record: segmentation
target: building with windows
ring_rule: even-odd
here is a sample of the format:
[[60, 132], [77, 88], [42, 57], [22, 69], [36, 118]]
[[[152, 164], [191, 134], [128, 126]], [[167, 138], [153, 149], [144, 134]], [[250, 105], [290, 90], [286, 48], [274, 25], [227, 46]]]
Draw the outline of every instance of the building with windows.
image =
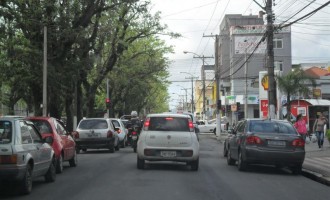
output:
[[[225, 114], [231, 122], [246, 118], [256, 118], [260, 117], [259, 108], [260, 99], [259, 98], [259, 71], [267, 71], [267, 61], [266, 26], [262, 16], [252, 15], [244, 16], [240, 14], [226, 15], [220, 25], [219, 41], [218, 48], [219, 55], [218, 59], [220, 76], [220, 88], [222, 105], [224, 106]], [[285, 28], [277, 31], [274, 35], [274, 66], [275, 70], [280, 71], [285, 75], [292, 69], [291, 56], [291, 36], [290, 27]], [[236, 111], [234, 106], [239, 101], [241, 110]], [[247, 112], [244, 114], [245, 106], [247, 104]]]

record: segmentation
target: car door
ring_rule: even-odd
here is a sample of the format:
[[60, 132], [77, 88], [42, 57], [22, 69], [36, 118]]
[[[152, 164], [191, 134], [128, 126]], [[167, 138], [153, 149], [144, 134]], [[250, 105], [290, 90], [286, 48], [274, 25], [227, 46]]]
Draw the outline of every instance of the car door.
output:
[[68, 160], [72, 158], [74, 156], [75, 150], [75, 142], [73, 138], [72, 137], [61, 123], [56, 120], [54, 120], [54, 124], [56, 129], [57, 134], [59, 135], [61, 139], [61, 143], [64, 153], [64, 160]]
[[237, 160], [238, 156], [238, 150], [241, 140], [241, 136], [244, 131], [245, 121], [240, 121], [235, 128], [231, 139], [230, 141], [230, 145], [231, 157], [236, 160]]

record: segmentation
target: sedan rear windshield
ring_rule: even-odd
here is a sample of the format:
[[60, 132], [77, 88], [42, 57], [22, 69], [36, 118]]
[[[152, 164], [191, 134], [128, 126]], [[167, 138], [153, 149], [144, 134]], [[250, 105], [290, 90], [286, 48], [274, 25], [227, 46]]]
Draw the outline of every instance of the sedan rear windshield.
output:
[[12, 123], [8, 121], [0, 121], [0, 144], [3, 144], [10, 143], [12, 139]]
[[84, 120], [82, 121], [81, 121], [79, 125], [79, 129], [108, 129], [108, 125], [106, 120]]
[[148, 131], [177, 131], [188, 132], [190, 131], [189, 127], [188, 118], [170, 117], [151, 117], [150, 119]]
[[252, 121], [250, 124], [250, 132], [265, 133], [276, 133], [293, 134], [297, 134], [297, 133], [294, 127], [289, 123], [284, 122], [268, 121]]

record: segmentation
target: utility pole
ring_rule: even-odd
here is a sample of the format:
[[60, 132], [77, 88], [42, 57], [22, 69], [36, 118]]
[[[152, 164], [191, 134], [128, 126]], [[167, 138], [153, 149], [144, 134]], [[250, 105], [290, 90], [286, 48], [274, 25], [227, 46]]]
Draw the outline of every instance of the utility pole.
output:
[[273, 17], [272, 6], [273, 1], [271, 0], [267, 0], [266, 4], [267, 24], [267, 53], [268, 61], [267, 65], [268, 69], [268, 115], [270, 119], [275, 119], [275, 118], [276, 92], [275, 82], [274, 73], [274, 60], [273, 39], [274, 30], [273, 21]]
[[191, 73], [185, 72], [181, 72], [179, 73], [184, 73], [190, 75], [190, 77], [186, 77], [186, 79], [191, 79], [191, 111], [194, 115], [194, 94], [193, 96], [194, 92], [193, 83], [194, 79], [198, 79], [198, 77], [194, 77]]
[[221, 108], [218, 108], [218, 102], [221, 102], [220, 97], [220, 77], [219, 58], [219, 39], [219, 35], [205, 35], [202, 37], [215, 37], [215, 70], [216, 88], [216, 127], [216, 135], [219, 141], [220, 140], [221, 142]]
[[44, 36], [43, 53], [43, 95], [42, 112], [43, 116], [47, 116], [47, 82], [47, 26], [44, 26]]
[[247, 50], [248, 46], [246, 46], [245, 49], [245, 99], [244, 103], [245, 101], [244, 110], [244, 117], [245, 119], [248, 118], [248, 97], [247, 86], [248, 88], [247, 79], [247, 67], [248, 63], [246, 62], [248, 62], [247, 57]]
[[215, 58], [212, 56], [213, 57], [208, 57], [203, 55], [201, 56], [193, 56], [193, 58], [201, 58], [202, 60], [202, 78], [203, 90], [202, 88], [203, 94], [203, 120], [205, 120], [206, 106], [206, 91], [205, 78], [206, 80], [205, 73], [205, 59], [208, 58]]

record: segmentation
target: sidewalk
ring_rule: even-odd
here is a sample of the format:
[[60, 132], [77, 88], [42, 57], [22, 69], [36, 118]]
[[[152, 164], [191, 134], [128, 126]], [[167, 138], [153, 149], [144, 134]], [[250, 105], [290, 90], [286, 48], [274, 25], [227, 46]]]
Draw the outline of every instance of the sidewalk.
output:
[[323, 183], [329, 186], [330, 186], [330, 146], [329, 141], [325, 137], [323, 147], [322, 149], [319, 148], [317, 143], [310, 143], [305, 145], [305, 149], [306, 153], [305, 160], [303, 164], [303, 174], [315, 180]]

